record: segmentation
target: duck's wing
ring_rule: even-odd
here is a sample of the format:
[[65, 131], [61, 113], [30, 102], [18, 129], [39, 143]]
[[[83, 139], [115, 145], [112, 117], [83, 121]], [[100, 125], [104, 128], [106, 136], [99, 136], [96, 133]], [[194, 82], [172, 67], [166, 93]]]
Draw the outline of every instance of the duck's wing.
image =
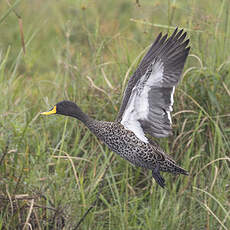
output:
[[122, 104], [117, 119], [119, 121], [123, 124], [125, 128], [134, 132], [138, 138], [147, 143], [148, 141], [144, 133], [146, 132], [152, 136], [157, 137], [164, 137], [169, 136], [172, 132], [170, 111], [172, 111], [173, 99], [174, 90], [179, 81], [190, 47], [187, 47], [189, 40], [184, 41], [186, 34], [182, 30], [178, 32], [177, 28], [172, 35], [167, 40], [167, 35], [163, 36], [160, 33], [157, 38], [141, 62], [138, 68], [134, 74], [130, 79], [124, 94]]

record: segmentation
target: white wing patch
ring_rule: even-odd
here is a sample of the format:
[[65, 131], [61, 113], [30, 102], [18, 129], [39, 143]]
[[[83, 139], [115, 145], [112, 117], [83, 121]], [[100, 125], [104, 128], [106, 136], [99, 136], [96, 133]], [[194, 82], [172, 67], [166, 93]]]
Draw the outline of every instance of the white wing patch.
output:
[[[146, 137], [139, 121], [139, 120], [143, 120], [147, 119], [149, 113], [149, 109], [148, 94], [152, 87], [156, 86], [161, 88], [163, 80], [163, 73], [164, 69], [163, 64], [159, 59], [150, 65], [147, 70], [143, 77], [142, 76], [133, 89], [122, 118], [121, 123], [125, 128], [131, 131], [143, 142], [148, 143], [148, 139]], [[170, 119], [171, 119], [169, 111], [167, 113]], [[173, 95], [170, 96], [173, 97]]]
[[[148, 141], [141, 126], [139, 121], [138, 120], [137, 111], [135, 110], [136, 104], [136, 100], [138, 100], [139, 101], [137, 96], [136, 93], [132, 94], [127, 105], [126, 110], [125, 110], [122, 118], [121, 123], [125, 128], [126, 129], [131, 131], [142, 141], [146, 143], [148, 143]], [[143, 105], [142, 107], [144, 107]], [[133, 90], [134, 92], [134, 89]]]
[[174, 86], [171, 94], [170, 101], [171, 102], [169, 107], [169, 111], [167, 111], [167, 115], [170, 122], [171, 125], [172, 123], [172, 121], [170, 113], [171, 111], [172, 113], [173, 109], [172, 107], [174, 102], [173, 96], [175, 91], [175, 86]]

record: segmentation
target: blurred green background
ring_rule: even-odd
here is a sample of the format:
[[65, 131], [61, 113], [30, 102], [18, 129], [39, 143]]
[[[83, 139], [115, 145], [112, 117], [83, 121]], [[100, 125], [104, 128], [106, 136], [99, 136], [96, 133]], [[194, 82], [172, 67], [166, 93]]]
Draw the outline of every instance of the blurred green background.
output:
[[[174, 1], [122, 0], [93, 1], [53, 0], [24, 0], [9, 1], [1, 1], [0, 14], [0, 96], [0, 229], [149, 229], [212, 229], [225, 230], [230, 229], [230, 157], [230, 16], [230, 2], [226, 0], [189, 0]], [[40, 112], [45, 111], [58, 101], [68, 99], [76, 102], [83, 110], [96, 119], [113, 121], [116, 117], [127, 78], [134, 72], [137, 65], [147, 48], [160, 32], [171, 34], [176, 26], [184, 28], [190, 38], [191, 50], [184, 70], [183, 81], [176, 90], [173, 117], [174, 135], [169, 138], [158, 140], [161, 146], [183, 167], [190, 171], [190, 177], [176, 176], [165, 173], [166, 189], [162, 189], [152, 180], [151, 172], [133, 166], [110, 151], [91, 134], [79, 121], [61, 116], [41, 117]], [[20, 31], [24, 34], [26, 53], [23, 53]], [[79, 228], [76, 226], [88, 209], [89, 211]]]

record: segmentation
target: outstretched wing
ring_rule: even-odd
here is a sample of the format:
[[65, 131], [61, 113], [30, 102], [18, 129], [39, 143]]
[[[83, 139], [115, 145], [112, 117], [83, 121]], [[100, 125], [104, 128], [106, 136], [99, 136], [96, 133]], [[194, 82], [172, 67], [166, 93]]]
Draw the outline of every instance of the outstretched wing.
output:
[[124, 94], [122, 104], [117, 119], [119, 121], [123, 124], [125, 128], [134, 132], [138, 138], [147, 143], [148, 141], [144, 133], [146, 132], [155, 137], [166, 137], [172, 133], [171, 120], [170, 112], [172, 111], [173, 99], [174, 90], [179, 81], [190, 47], [187, 47], [189, 40], [184, 41], [186, 34], [182, 30], [178, 32], [176, 28], [172, 36], [167, 39], [167, 35], [163, 36], [160, 33], [155, 41], [141, 62], [138, 68], [134, 74], [130, 79]]

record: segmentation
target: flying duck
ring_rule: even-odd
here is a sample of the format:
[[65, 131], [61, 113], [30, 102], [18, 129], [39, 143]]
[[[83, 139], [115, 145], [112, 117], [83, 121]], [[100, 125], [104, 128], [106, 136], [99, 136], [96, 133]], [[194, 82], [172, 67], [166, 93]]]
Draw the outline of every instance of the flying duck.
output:
[[73, 102], [64, 100], [58, 103], [50, 110], [41, 114], [46, 115], [59, 114], [76, 118], [85, 124], [92, 133], [94, 134], [113, 151], [136, 166], [142, 167], [152, 171], [152, 175], [155, 180], [161, 187], [165, 188], [165, 181], [159, 172], [169, 172], [175, 174], [181, 174], [188, 175], [187, 171], [176, 164], [172, 157], [165, 153], [150, 137], [162, 138], [172, 134], [172, 122], [171, 115], [173, 103], [173, 97], [175, 89], [180, 80], [184, 65], [190, 49], [188, 46], [189, 39], [185, 40], [186, 32], [176, 29], [169, 38], [167, 34], [163, 36], [160, 33], [140, 63], [137, 69], [129, 80], [123, 96], [122, 103], [117, 118], [114, 122], [102, 121], [95, 120], [87, 115]]

